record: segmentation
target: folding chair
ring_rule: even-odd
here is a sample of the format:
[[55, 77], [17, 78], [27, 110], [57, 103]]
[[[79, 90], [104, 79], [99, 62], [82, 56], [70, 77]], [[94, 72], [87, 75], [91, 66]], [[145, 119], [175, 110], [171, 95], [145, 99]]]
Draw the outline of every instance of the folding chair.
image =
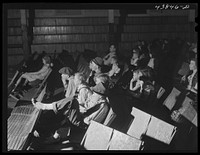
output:
[[164, 107], [165, 106], [171, 111], [173, 107], [174, 107], [178, 97], [179, 96], [181, 92], [177, 89], [174, 87], [171, 92], [168, 96], [163, 103]]
[[[87, 116], [91, 117], [89, 119], [92, 118], [92, 120], [103, 124], [104, 120], [105, 120], [110, 108], [108, 104], [107, 103], [103, 103], [101, 104], [96, 106], [90, 109], [83, 115]], [[88, 117], [86, 117], [84, 120], [85, 123], [88, 124]]]
[[[52, 71], [52, 70], [50, 67], [49, 70], [47, 74], [43, 80], [38, 80], [34, 81], [34, 84], [32, 82], [31, 85], [34, 86], [35, 83], [38, 87], [39, 85], [39, 87], [36, 92], [33, 96], [32, 98], [36, 98], [45, 86], [46, 81]], [[21, 94], [12, 94], [12, 92], [9, 96], [13, 98], [18, 101], [18, 100], [24, 96], [23, 93], [23, 91]], [[19, 97], [16, 96], [18, 95]], [[25, 92], [26, 94], [26, 91]]]
[[81, 142], [81, 145], [84, 149], [89, 150], [140, 150], [143, 143], [144, 142], [136, 138], [130, 136], [126, 134], [104, 125], [94, 121], [91, 121], [91, 122]]
[[134, 118], [127, 132], [127, 134], [138, 139], [141, 139], [143, 134], [145, 134], [145, 133], [147, 130], [148, 125], [151, 118], [151, 115], [134, 107], [133, 106], [131, 114]]
[[106, 117], [103, 123], [105, 126], [110, 126], [116, 117], [117, 116], [116, 113], [115, 114], [112, 108], [111, 106]]

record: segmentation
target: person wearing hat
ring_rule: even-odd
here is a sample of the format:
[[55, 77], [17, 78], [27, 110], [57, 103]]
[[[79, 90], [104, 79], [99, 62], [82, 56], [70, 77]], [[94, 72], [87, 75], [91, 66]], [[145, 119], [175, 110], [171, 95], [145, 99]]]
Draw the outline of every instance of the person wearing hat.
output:
[[[107, 107], [108, 102], [108, 98], [107, 98], [109, 94], [108, 87], [108, 82], [109, 78], [108, 75], [104, 74], [99, 74], [96, 78], [96, 85], [93, 87], [91, 87], [92, 92], [92, 96], [91, 94], [88, 99], [84, 104], [78, 105], [78, 102], [74, 101], [72, 104], [70, 111], [69, 121], [76, 126], [79, 126], [80, 128], [84, 128], [88, 126], [90, 124], [91, 120], [95, 119], [98, 114], [99, 114], [103, 107]], [[103, 110], [100, 117], [102, 118], [98, 118], [99, 121], [104, 119], [105, 117], [106, 112], [107, 108], [105, 108], [105, 111]]]
[[[65, 100], [65, 105], [69, 105], [67, 106], [68, 110], [66, 123], [67, 122], [68, 122], [65, 127], [66, 129], [67, 127], [70, 131], [70, 125], [76, 126], [83, 129], [86, 129], [90, 123], [91, 120], [95, 119], [95, 118], [99, 113], [101, 118], [98, 118], [99, 121], [104, 119], [106, 116], [108, 109], [108, 101], [107, 97], [109, 93], [106, 85], [108, 82], [108, 76], [104, 74], [102, 74], [97, 77], [98, 84], [95, 85], [97, 86], [92, 87], [92, 93], [85, 102], [84, 104], [79, 104], [78, 99], [73, 99], [70, 103], [70, 98], [66, 98]], [[56, 110], [57, 107], [61, 107], [61, 106], [54, 104], [45, 104], [40, 102], [36, 102], [36, 103], [32, 100], [33, 105], [37, 108], [39, 109], [48, 110], [52, 110], [52, 109]], [[56, 131], [53, 136], [49, 137], [50, 139], [50, 143], [52, 143], [60, 141], [60, 136], [58, 132]], [[62, 105], [62, 107], [67, 107], [63, 105]], [[106, 109], [104, 111], [103, 107], [104, 108]], [[66, 104], [67, 102], [70, 104]]]
[[[83, 104], [83, 102], [87, 102], [86, 101], [92, 93], [90, 89], [86, 84], [84, 75], [81, 73], [75, 73], [75, 74], [72, 80], [76, 89], [75, 91], [79, 92], [78, 93], [77, 95], [71, 95], [67, 96], [63, 99], [50, 103], [46, 104], [46, 103], [39, 102], [35, 102], [33, 98], [32, 101], [32, 102], [35, 107], [42, 110], [53, 110], [55, 113], [57, 118], [54, 118], [57, 120], [53, 122], [49, 128], [57, 128], [58, 129], [52, 132], [54, 132], [53, 137], [51, 136], [46, 139], [45, 143], [49, 143], [59, 141], [57, 140], [61, 140], [57, 138], [63, 137], [62, 138], [66, 135], [61, 132], [66, 129], [69, 130], [68, 126], [68, 124], [66, 128], [66, 124], [67, 120], [66, 119], [68, 115], [68, 112], [70, 109], [72, 102], [75, 102], [72, 100], [76, 100], [79, 105]], [[42, 120], [44, 121], [40, 121], [40, 125], [37, 130], [41, 133], [45, 134], [44, 133], [44, 128], [46, 128], [46, 120]], [[67, 77], [69, 77], [69, 71], [72, 71], [67, 67], [63, 67], [59, 72]], [[37, 134], [38, 136], [38, 133], [39, 132], [35, 131]], [[54, 124], [53, 127], [52, 126], [52, 124]], [[69, 89], [68, 87], [67, 90]]]
[[87, 81], [90, 87], [91, 86], [95, 86], [95, 78], [97, 75], [102, 73], [102, 71], [103, 59], [101, 57], [97, 57], [93, 59], [90, 61], [89, 67], [91, 71], [91, 72], [87, 80]]

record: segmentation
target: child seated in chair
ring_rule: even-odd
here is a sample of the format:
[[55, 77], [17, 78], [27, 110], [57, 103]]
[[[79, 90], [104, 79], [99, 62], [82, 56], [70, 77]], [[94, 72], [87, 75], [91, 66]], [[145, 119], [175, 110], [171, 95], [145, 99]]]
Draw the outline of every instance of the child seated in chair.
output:
[[38, 79], [41, 80], [43, 80], [47, 74], [49, 70], [50, 67], [52, 66], [51, 61], [49, 56], [44, 56], [42, 60], [44, 65], [43, 66], [39, 71], [35, 72], [30, 72], [22, 74], [20, 78], [17, 81], [15, 85], [17, 87], [23, 78], [24, 80], [25, 78], [25, 81], [23, 85], [25, 86], [28, 82], [32, 82]]
[[130, 82], [130, 87], [128, 88], [132, 91], [136, 92], [137, 90], [138, 93], [142, 93], [144, 82], [145, 81], [143, 81], [139, 78], [143, 76], [143, 75], [141, 71], [142, 70], [137, 70], [133, 72], [133, 76]]

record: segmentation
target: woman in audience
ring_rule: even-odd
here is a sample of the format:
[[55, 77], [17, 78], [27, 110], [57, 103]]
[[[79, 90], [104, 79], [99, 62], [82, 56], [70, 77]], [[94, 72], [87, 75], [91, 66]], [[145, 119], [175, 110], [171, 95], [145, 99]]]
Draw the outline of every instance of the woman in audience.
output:
[[16, 83], [16, 87], [18, 86], [22, 79], [25, 79], [25, 83], [23, 84], [25, 85], [29, 82], [31, 82], [37, 80], [37, 79], [42, 80], [44, 79], [48, 72], [50, 67], [52, 66], [50, 57], [48, 56], [44, 56], [42, 60], [44, 65], [43, 66], [39, 71], [35, 72], [31, 72], [22, 74], [21, 76]]
[[137, 47], [135, 47], [132, 51], [132, 56], [129, 62], [128, 63], [128, 67], [124, 72], [124, 73], [120, 79], [119, 78], [118, 85], [120, 86], [124, 89], [127, 89], [130, 81], [132, 77], [133, 73], [133, 71], [137, 70], [139, 67], [139, 59], [140, 49]]
[[181, 82], [185, 84], [186, 88], [186, 90], [195, 94], [197, 94], [197, 82], [198, 84], [197, 77], [197, 60], [198, 59], [194, 58], [190, 60], [190, 64], [189, 65], [190, 73], [189, 71], [188, 75], [184, 75], [181, 80]]
[[109, 66], [111, 65], [112, 58], [117, 56], [116, 53], [116, 48], [114, 44], [111, 44], [109, 49], [109, 53], [103, 58], [104, 65]]

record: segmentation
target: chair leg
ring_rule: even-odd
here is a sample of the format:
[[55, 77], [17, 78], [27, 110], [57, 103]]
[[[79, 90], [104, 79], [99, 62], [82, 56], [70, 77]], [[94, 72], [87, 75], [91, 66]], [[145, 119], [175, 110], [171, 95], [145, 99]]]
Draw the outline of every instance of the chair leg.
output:
[[12, 94], [8, 95], [17, 101], [19, 100], [17, 97]]

